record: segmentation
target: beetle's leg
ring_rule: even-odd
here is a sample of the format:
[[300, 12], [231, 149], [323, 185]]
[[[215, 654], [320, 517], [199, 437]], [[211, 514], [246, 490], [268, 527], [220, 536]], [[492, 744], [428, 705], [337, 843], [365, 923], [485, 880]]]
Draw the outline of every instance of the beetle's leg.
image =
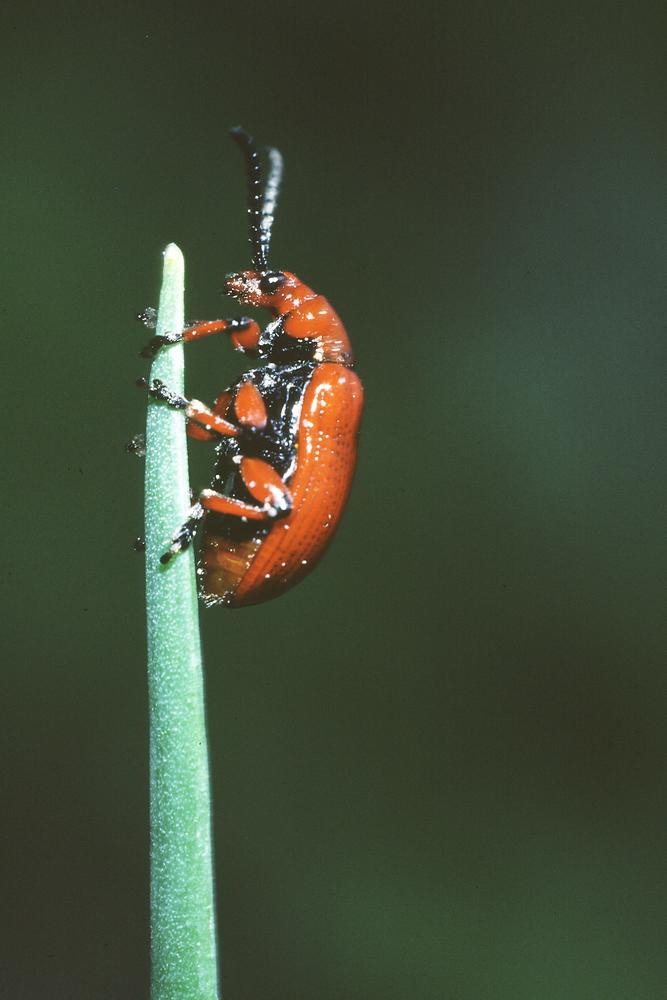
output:
[[165, 565], [175, 554], [186, 549], [191, 543], [195, 535], [198, 523], [204, 514], [204, 509], [201, 503], [197, 502], [192, 507], [185, 521], [173, 536], [169, 549], [160, 557], [160, 562]]
[[149, 306], [144, 309], [137, 314], [136, 315], [136, 319], [144, 326], [148, 329], [155, 330], [157, 323], [157, 316], [158, 312], [156, 308]]
[[272, 466], [260, 459], [242, 458], [240, 465], [242, 479], [251, 496], [262, 503], [261, 507], [232, 497], [228, 497], [210, 489], [203, 490], [200, 494], [198, 502], [193, 505], [187, 519], [174, 535], [169, 549], [161, 556], [160, 560], [164, 565], [177, 553], [188, 547], [194, 536], [198, 522], [206, 510], [233, 516], [252, 521], [267, 521], [288, 514], [291, 509], [292, 501], [290, 493], [279, 474]]
[[[209, 442], [218, 440], [218, 435], [213, 431], [208, 431], [198, 424], [193, 422], [188, 422], [186, 428], [186, 432], [191, 438]], [[228, 392], [223, 392], [216, 400], [214, 404], [211, 408], [213, 414], [224, 419], [228, 413], [232, 399], [232, 394]]]
[[165, 345], [181, 342], [188, 343], [213, 335], [224, 332], [228, 333], [235, 348], [252, 354], [258, 347], [261, 331], [257, 322], [251, 318], [243, 317], [238, 319], [226, 319], [198, 322], [187, 327], [179, 333], [171, 333], [153, 336], [141, 352], [141, 356], [151, 358]]
[[263, 504], [265, 508], [275, 511], [270, 516], [288, 513], [292, 505], [291, 495], [281, 476], [270, 464], [263, 460], [256, 458], [242, 457], [240, 464], [240, 471], [245, 487], [253, 498]]
[[235, 516], [245, 520], [258, 521], [268, 521], [277, 515], [274, 508], [271, 512], [268, 508], [254, 506], [253, 504], [230, 497], [225, 496], [213, 490], [207, 489], [200, 494], [200, 504], [207, 510], [218, 513]]
[[[238, 423], [243, 426], [262, 430], [266, 425], [268, 416], [264, 402], [260, 393], [253, 382], [247, 381], [241, 383], [234, 397], [228, 392], [221, 394], [212, 408], [214, 414], [223, 418], [227, 416], [233, 399], [234, 403], [234, 410]], [[188, 424], [188, 433], [191, 437], [201, 440], [211, 441], [216, 439], [216, 435], [206, 430], [197, 424]]]
[[263, 521], [286, 515], [292, 508], [292, 499], [290, 493], [278, 472], [268, 463], [260, 459], [250, 458], [241, 458], [240, 471], [245, 487], [253, 498], [261, 503], [261, 507], [232, 497], [228, 497], [210, 489], [203, 490], [198, 500], [205, 509], [252, 520]]
[[282, 514], [287, 514], [291, 508], [291, 499], [288, 494], [282, 494], [279, 499], [282, 506], [280, 508], [270, 501], [260, 507], [247, 502], [223, 495], [213, 490], [207, 489], [200, 494], [200, 503], [207, 510], [214, 512], [238, 517], [244, 520], [257, 521], [269, 521]]
[[268, 416], [263, 399], [259, 391], [252, 381], [245, 381], [239, 386], [234, 399], [234, 408], [238, 422], [242, 425], [262, 430], [266, 425]]
[[199, 400], [194, 399], [190, 400], [171, 390], [159, 379], [155, 379], [149, 384], [146, 379], [141, 378], [136, 382], [140, 387], [145, 388], [154, 399], [165, 403], [170, 407], [175, 409], [184, 410], [187, 418], [203, 426], [204, 430], [226, 436], [238, 436], [239, 428], [218, 415]]
[[125, 451], [129, 454], [133, 454], [140, 458], [144, 458], [146, 453], [146, 442], [145, 433], [139, 432], [132, 437], [125, 445]]
[[206, 321], [194, 324], [185, 329], [181, 335], [182, 340], [187, 343], [222, 332], [227, 332], [230, 336], [232, 343], [237, 349], [251, 351], [257, 348], [261, 333], [261, 329], [256, 321], [248, 317], [243, 317], [235, 319]]

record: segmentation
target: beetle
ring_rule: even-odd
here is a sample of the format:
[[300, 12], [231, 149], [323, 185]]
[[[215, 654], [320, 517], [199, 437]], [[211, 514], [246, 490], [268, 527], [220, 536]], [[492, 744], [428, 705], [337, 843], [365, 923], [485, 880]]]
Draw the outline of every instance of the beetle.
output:
[[313, 569], [329, 543], [343, 511], [352, 482], [363, 403], [363, 385], [353, 369], [352, 347], [340, 318], [326, 298], [310, 288], [293, 273], [270, 268], [268, 258], [276, 202], [284, 165], [279, 151], [268, 149], [269, 173], [263, 185], [261, 157], [252, 137], [240, 127], [230, 131], [245, 156], [252, 269], [225, 275], [224, 291], [243, 305], [270, 310], [274, 318], [263, 330], [252, 317], [198, 322], [177, 333], [153, 337], [141, 353], [149, 358], [168, 343], [193, 342], [224, 331], [236, 349], [263, 363], [242, 375], [208, 407], [198, 400], [181, 397], [159, 381], [140, 380], [152, 397], [185, 412], [190, 437], [215, 443], [216, 458], [210, 488], [202, 490], [185, 523], [177, 530], [161, 560], [164, 564], [190, 544], [200, 524], [202, 531], [198, 568], [200, 596], [206, 606], [242, 607], [273, 599], [300, 581]]

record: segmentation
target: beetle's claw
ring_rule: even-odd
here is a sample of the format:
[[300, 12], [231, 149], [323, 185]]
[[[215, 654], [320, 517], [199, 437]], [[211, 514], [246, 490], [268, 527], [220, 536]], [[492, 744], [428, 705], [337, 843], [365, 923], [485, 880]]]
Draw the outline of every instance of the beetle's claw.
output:
[[169, 406], [174, 409], [185, 410], [188, 406], [188, 400], [179, 394], [169, 389], [162, 380], [155, 378], [150, 384], [144, 377], [140, 377], [136, 382], [138, 387], [146, 389], [151, 397], [159, 401], [165, 402]]
[[136, 314], [136, 319], [149, 329], [155, 329], [157, 322], [157, 310], [153, 307], [146, 307], [145, 309]]
[[125, 451], [130, 454], [133, 454], [140, 458], [145, 457], [146, 451], [146, 439], [144, 433], [136, 433], [125, 445]]
[[162, 347], [173, 344], [178, 343], [183, 339], [181, 334], [174, 334], [168, 333], [163, 335], [156, 335], [144, 346], [140, 352], [140, 356], [147, 358], [153, 358]]

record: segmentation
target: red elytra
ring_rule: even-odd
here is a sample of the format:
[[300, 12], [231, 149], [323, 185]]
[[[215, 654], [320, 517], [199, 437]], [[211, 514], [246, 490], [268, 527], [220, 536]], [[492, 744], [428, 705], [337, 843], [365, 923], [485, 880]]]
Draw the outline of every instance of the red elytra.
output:
[[276, 149], [269, 150], [270, 174], [263, 187], [259, 154], [252, 139], [240, 128], [231, 132], [245, 154], [249, 188], [250, 240], [253, 250], [253, 269], [226, 276], [225, 291], [244, 305], [268, 309], [275, 318], [263, 331], [254, 319], [216, 320], [194, 324], [175, 336], [154, 337], [142, 353], [150, 357], [166, 343], [190, 342], [225, 331], [237, 350], [261, 359], [264, 364], [244, 374], [209, 407], [196, 400], [185, 400], [155, 381], [148, 388], [151, 395], [186, 412], [190, 437], [216, 443], [216, 460], [211, 488], [202, 491], [185, 524], [175, 534], [163, 563], [189, 544], [200, 520], [203, 526], [198, 569], [201, 597], [206, 605], [246, 606], [272, 599], [296, 584], [314, 568], [329, 543], [343, 511], [352, 482], [363, 403], [363, 387], [354, 370], [351, 344], [339, 317], [328, 301], [291, 273], [269, 269], [267, 258], [275, 203], [282, 172], [282, 158]]

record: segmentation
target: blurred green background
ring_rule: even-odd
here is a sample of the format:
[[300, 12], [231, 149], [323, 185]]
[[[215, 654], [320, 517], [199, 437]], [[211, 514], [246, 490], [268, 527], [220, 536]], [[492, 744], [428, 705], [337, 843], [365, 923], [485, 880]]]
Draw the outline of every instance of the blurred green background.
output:
[[[27, 1], [1, 14], [4, 139], [2, 174], [4, 480], [3, 597], [1, 994], [13, 1000], [143, 998], [148, 996], [147, 740], [142, 561], [130, 548], [142, 525], [142, 467], [122, 446], [143, 425], [145, 400], [132, 381], [147, 369], [136, 353], [147, 337], [132, 315], [157, 299], [162, 247], [175, 239], [187, 255], [189, 316], [209, 318], [241, 312], [220, 295], [223, 274], [248, 265], [243, 165], [225, 130], [238, 123], [284, 152], [286, 171], [273, 258], [331, 298], [351, 332], [367, 394], [358, 476], [338, 538], [317, 573], [273, 605], [202, 614], [212, 752], [223, 987], [227, 1000], [543, 1000], [661, 998], [667, 994], [666, 791], [663, 376], [667, 319], [667, 84], [664, 4], [336, 3], [46, 5]], [[244, 360], [213, 339], [189, 350], [189, 393], [208, 400], [237, 375]], [[206, 486], [209, 453], [194, 444], [192, 484]]]

